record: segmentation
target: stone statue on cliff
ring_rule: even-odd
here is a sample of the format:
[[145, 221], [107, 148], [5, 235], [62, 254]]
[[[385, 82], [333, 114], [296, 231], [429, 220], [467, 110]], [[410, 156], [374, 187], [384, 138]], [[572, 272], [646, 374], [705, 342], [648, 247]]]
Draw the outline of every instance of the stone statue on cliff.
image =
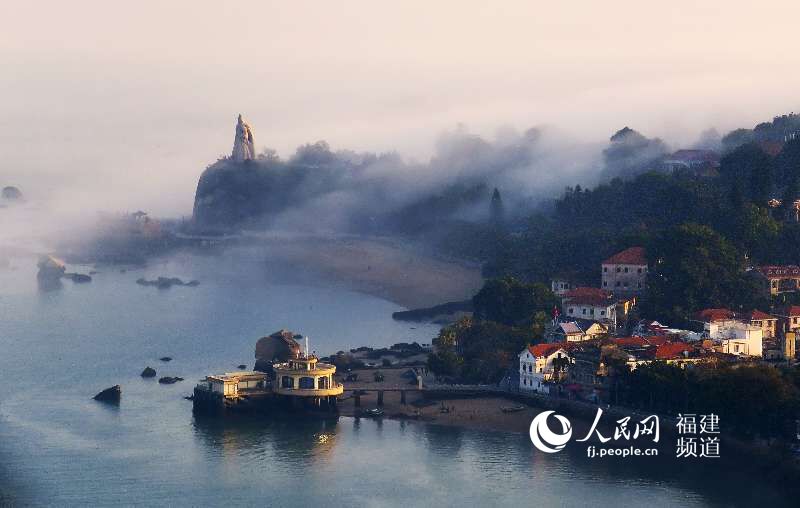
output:
[[232, 159], [237, 162], [255, 159], [254, 139], [253, 136], [252, 129], [249, 124], [245, 122], [240, 114], [237, 122], [235, 139], [232, 154]]

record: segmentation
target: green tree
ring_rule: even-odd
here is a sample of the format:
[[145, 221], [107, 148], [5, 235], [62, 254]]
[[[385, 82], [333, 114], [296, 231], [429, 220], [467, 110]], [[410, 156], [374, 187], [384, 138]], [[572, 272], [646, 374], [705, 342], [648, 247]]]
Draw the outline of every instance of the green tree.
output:
[[741, 274], [743, 260], [736, 248], [711, 228], [695, 224], [686, 224], [670, 229], [657, 237], [648, 248], [648, 258], [654, 263], [648, 275], [647, 297], [643, 303], [643, 313], [658, 319], [669, 319], [683, 324], [687, 321], [689, 312], [708, 307], [730, 306], [740, 290]]
[[540, 283], [524, 284], [513, 278], [509, 277], [501, 279], [494, 279], [487, 281], [483, 287], [473, 298], [474, 315], [477, 319], [496, 322], [509, 326], [530, 326], [534, 323], [537, 313], [542, 312], [549, 313], [559, 302], [549, 288]]

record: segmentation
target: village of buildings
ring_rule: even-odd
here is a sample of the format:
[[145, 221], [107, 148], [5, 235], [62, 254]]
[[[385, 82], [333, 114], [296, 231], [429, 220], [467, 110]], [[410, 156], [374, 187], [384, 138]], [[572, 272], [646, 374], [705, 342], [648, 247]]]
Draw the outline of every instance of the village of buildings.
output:
[[[649, 264], [644, 247], [631, 247], [604, 260], [599, 268], [599, 287], [578, 286], [563, 278], [552, 279], [551, 289], [561, 300], [561, 308], [554, 309], [552, 319], [546, 328], [545, 343], [529, 346], [519, 354], [519, 380], [511, 383], [522, 393], [535, 393], [579, 398], [598, 402], [604, 400], [609, 391], [607, 359], [611, 351], [632, 370], [644, 364], [662, 362], [688, 368], [701, 361], [739, 362], [795, 362], [797, 333], [800, 328], [800, 305], [777, 306], [770, 311], [759, 309], [738, 312], [725, 308], [708, 308], [695, 313], [690, 320], [697, 325], [696, 330], [676, 329], [653, 320], [642, 320], [629, 324], [628, 318], [638, 299], [644, 297]], [[773, 296], [800, 291], [800, 266], [755, 266], [748, 273], [760, 281], [764, 291]]]

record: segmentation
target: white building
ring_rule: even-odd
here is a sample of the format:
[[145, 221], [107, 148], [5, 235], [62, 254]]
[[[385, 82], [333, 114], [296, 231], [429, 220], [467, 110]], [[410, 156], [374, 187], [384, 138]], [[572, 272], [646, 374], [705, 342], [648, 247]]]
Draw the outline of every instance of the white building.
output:
[[520, 374], [520, 391], [533, 391], [541, 393], [549, 393], [550, 383], [558, 378], [557, 366], [558, 362], [553, 360], [565, 361], [571, 361], [569, 356], [562, 344], [540, 344], [535, 346], [530, 346], [519, 354]]
[[723, 353], [742, 355], [756, 356], [761, 357], [763, 353], [763, 329], [759, 327], [736, 321], [724, 321], [711, 324], [709, 333], [709, 337], [714, 343], [717, 350]]
[[612, 297], [610, 293], [602, 289], [586, 287], [578, 287], [568, 292], [564, 297], [562, 301], [562, 309], [565, 315], [574, 318], [586, 319], [600, 322], [607, 325], [612, 329], [616, 327], [617, 319], [616, 309], [617, 305], [617, 301]]
[[555, 295], [560, 297], [564, 296], [568, 292], [576, 287], [575, 285], [568, 280], [563, 278], [556, 278], [551, 280], [551, 290]]

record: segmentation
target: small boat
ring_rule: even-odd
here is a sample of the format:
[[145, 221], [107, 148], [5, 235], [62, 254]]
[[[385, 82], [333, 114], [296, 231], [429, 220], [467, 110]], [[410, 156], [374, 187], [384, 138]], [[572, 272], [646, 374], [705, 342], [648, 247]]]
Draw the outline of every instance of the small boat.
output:
[[513, 406], [501, 407], [501, 410], [505, 413], [512, 413], [522, 411], [527, 408], [526, 407], [522, 405], [515, 405], [517, 406]]
[[362, 410], [362, 415], [366, 417], [370, 417], [374, 418], [381, 417], [383, 416], [384, 412], [382, 409], [376, 408], [374, 409], [367, 409], [363, 411]]

